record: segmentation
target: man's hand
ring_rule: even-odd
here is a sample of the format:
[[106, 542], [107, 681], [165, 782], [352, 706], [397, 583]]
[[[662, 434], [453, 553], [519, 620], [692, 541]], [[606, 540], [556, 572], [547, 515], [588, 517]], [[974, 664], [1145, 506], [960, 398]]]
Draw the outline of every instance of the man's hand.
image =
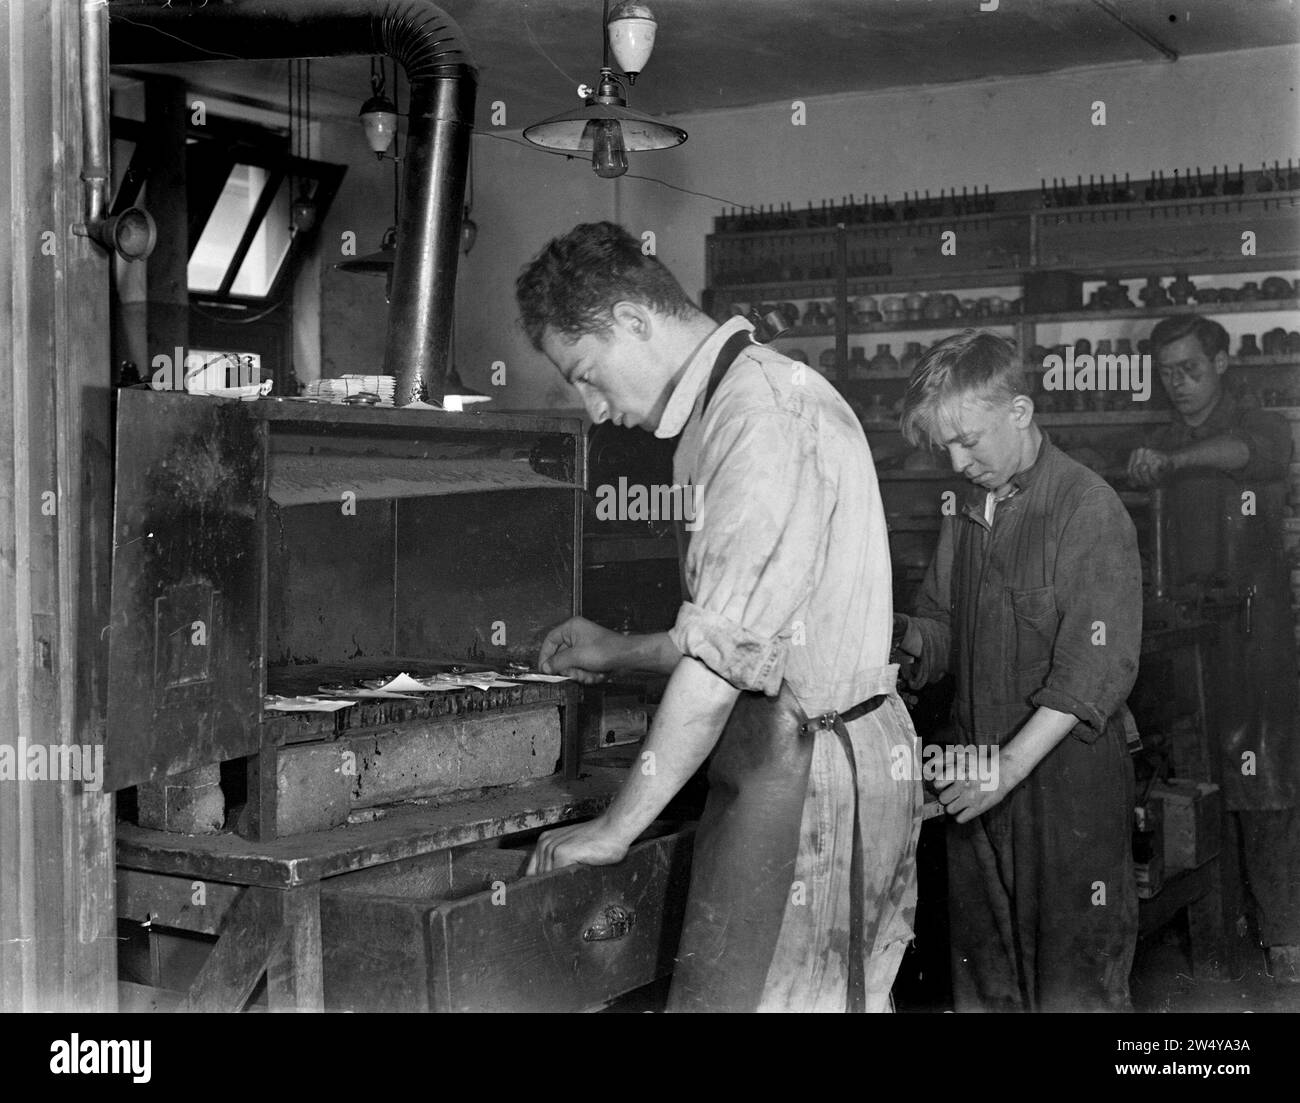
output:
[[986, 812], [1002, 801], [1013, 786], [1000, 770], [995, 784], [987, 790], [983, 787], [989, 784], [978, 779], [957, 780], [952, 778], [936, 778], [932, 784], [939, 791], [939, 799], [946, 812], [955, 817], [957, 823], [965, 823]]
[[583, 684], [592, 684], [604, 681], [608, 674], [622, 666], [628, 646], [628, 638], [582, 617], [573, 617], [550, 631], [542, 643], [538, 659], [538, 667], [543, 673], [568, 676]]
[[904, 614], [896, 612], [893, 615], [893, 627], [890, 662], [909, 664], [920, 657], [923, 646], [923, 642], [920, 631], [912, 619]]
[[1174, 467], [1172, 456], [1168, 453], [1149, 448], [1142, 447], [1135, 450], [1130, 455], [1127, 467], [1127, 473], [1130, 480], [1138, 486], [1147, 487], [1152, 486], [1161, 481]]
[[589, 822], [560, 828], [546, 832], [540, 837], [526, 870], [528, 876], [575, 864], [590, 865], [604, 865], [615, 864], [623, 860], [629, 848], [629, 843], [616, 834], [603, 816]]
[[1063, 740], [1079, 721], [1074, 715], [1040, 705], [1014, 737], [1003, 745], [992, 748], [992, 767], [987, 778], [937, 778], [933, 784], [946, 811], [963, 824], [993, 808], [1027, 778], [1047, 754]]

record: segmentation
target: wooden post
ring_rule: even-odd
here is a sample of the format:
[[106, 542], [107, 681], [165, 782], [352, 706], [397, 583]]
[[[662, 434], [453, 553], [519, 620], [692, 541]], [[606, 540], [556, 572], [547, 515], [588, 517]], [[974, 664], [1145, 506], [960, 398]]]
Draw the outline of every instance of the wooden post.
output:
[[[112, 498], [104, 473], [109, 435], [108, 259], [99, 248], [71, 231], [83, 218], [79, 0], [32, 0], [0, 8], [0, 140], [7, 148], [9, 171], [0, 175], [0, 221], [13, 229], [5, 265], [0, 265], [0, 395], [0, 654], [0, 740], [20, 764], [19, 741], [45, 750], [91, 746], [102, 742], [103, 637], [102, 600], [111, 530], [104, 523]], [[0, 1003], [7, 1010], [113, 1010], [116, 1005], [112, 798], [92, 784], [66, 779], [0, 780]]]

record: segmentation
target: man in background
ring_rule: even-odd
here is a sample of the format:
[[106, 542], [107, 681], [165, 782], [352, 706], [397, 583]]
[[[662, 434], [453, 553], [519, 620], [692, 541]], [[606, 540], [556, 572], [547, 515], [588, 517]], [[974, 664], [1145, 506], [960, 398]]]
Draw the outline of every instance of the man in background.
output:
[[1128, 470], [1135, 484], [1164, 489], [1169, 579], [1173, 585], [1204, 589], [1224, 584], [1248, 600], [1249, 614], [1222, 624], [1206, 670], [1207, 694], [1220, 757], [1225, 806], [1238, 814], [1247, 878], [1256, 903], [1260, 934], [1274, 979], [1300, 982], [1300, 697], [1290, 591], [1283, 536], [1287, 467], [1294, 449], [1289, 425], [1278, 413], [1242, 407], [1224, 386], [1230, 340], [1224, 328], [1213, 320], [1190, 314], [1163, 318], [1149, 338], [1158, 373], [1174, 408], [1173, 420], [1130, 456]]

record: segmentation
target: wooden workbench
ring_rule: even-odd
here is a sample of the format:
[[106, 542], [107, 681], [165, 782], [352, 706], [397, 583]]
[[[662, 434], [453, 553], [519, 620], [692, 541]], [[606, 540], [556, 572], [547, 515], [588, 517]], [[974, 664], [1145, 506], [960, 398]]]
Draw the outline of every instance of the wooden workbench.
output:
[[552, 777], [473, 796], [427, 803], [414, 802], [385, 811], [373, 820], [331, 830], [257, 842], [230, 833], [190, 837], [119, 824], [117, 839], [117, 911], [119, 918], [218, 937], [216, 944], [188, 993], [152, 995], [135, 990], [136, 1001], [191, 1010], [238, 1010], [244, 1006], [264, 973], [271, 1010], [320, 1010], [323, 1006], [320, 923], [320, 881], [366, 868], [600, 814], [620, 787], [625, 771], [593, 766], [575, 780]]

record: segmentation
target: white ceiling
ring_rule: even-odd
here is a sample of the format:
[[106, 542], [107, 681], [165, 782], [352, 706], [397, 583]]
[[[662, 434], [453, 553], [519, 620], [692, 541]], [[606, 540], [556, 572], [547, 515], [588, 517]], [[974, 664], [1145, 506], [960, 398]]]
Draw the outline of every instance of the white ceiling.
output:
[[[649, 0], [659, 24], [655, 52], [629, 102], [652, 114], [695, 112], [830, 94], [1048, 72], [1083, 66], [1139, 62], [1167, 64], [1158, 49], [1116, 21], [1103, 8], [1122, 10], [1125, 18], [1182, 56], [1300, 42], [1300, 11], [1295, 0], [1002, 0], [996, 11], [981, 13], [979, 0], [666, 0]], [[441, 6], [459, 22], [480, 65], [479, 126], [487, 126], [493, 101], [506, 103], [508, 127], [517, 128], [577, 104], [576, 84], [595, 81], [601, 61], [601, 0], [444, 0]], [[192, 88], [284, 109], [286, 63], [249, 61], [147, 67], [183, 75]], [[369, 92], [367, 59], [323, 59], [313, 64], [313, 113], [353, 118]]]

